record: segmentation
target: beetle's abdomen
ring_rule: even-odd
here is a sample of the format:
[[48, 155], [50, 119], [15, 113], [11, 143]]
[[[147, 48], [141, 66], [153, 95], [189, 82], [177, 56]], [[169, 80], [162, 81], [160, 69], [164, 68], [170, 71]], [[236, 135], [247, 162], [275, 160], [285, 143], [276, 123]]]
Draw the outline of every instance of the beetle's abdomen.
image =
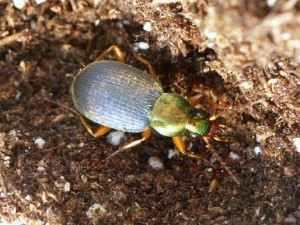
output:
[[72, 84], [72, 90], [73, 100], [76, 108], [83, 116], [92, 121], [99, 124], [115, 129], [128, 132], [140, 132], [144, 130], [149, 126], [149, 122], [154, 104], [163, 91], [161, 85], [152, 77], [146, 73], [128, 65], [115, 61], [101, 61], [92, 63], [79, 72]]

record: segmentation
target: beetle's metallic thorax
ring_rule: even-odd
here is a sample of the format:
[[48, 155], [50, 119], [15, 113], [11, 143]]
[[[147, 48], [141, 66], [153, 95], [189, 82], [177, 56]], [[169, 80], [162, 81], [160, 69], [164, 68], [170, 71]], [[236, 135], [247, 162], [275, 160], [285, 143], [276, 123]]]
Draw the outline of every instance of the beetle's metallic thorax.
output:
[[179, 136], [183, 134], [185, 130], [185, 127], [189, 118], [193, 114], [193, 109], [186, 100], [182, 97], [174, 94], [169, 93], [165, 93], [160, 96], [156, 102], [152, 111], [152, 116], [150, 122], [150, 126], [162, 135], [171, 137], [174, 136]]
[[153, 107], [156, 101], [163, 92], [162, 88], [158, 82], [151, 76], [144, 72], [126, 64], [114, 61], [106, 61], [101, 61], [92, 63], [79, 72], [72, 84], [72, 94], [75, 107], [84, 117], [96, 123], [115, 129], [130, 132], [141, 132], [148, 127]]

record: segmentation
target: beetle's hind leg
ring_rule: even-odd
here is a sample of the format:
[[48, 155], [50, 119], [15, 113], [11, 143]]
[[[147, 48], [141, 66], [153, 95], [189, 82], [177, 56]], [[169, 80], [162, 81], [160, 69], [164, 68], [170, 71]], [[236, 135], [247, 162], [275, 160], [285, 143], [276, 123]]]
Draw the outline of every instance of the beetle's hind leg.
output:
[[125, 63], [125, 59], [120, 48], [116, 45], [113, 45], [111, 46], [107, 49], [99, 56], [97, 58], [95, 61], [99, 61], [104, 59], [111, 51], [113, 51], [116, 57], [117, 61], [124, 63]]
[[80, 119], [83, 125], [89, 133], [91, 135], [96, 138], [97, 138], [107, 133], [107, 132], [111, 129], [105, 126], [101, 126], [94, 132], [93, 132], [91, 127], [90, 125], [84, 117], [80, 115]]
[[143, 58], [139, 56], [136, 56], [136, 60], [137, 60], [143, 64], [147, 66], [148, 70], [148, 72], [151, 76], [157, 80], [158, 80], [158, 77], [153, 67], [150, 63], [150, 62]]
[[116, 151], [106, 158], [105, 161], [107, 161], [111, 159], [113, 157], [121, 152], [123, 152], [123, 151], [131, 148], [137, 145], [138, 145], [149, 138], [152, 130], [150, 129], [152, 128], [150, 128], [146, 129], [146, 130], [142, 132], [142, 138], [129, 143], [121, 147]]

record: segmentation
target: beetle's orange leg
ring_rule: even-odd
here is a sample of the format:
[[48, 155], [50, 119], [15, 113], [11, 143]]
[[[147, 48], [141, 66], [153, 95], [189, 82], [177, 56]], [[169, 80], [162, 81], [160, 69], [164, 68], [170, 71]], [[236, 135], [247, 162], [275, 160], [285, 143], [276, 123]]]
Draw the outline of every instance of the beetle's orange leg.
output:
[[202, 154], [198, 154], [188, 153], [183, 140], [181, 136], [176, 136], [172, 137], [172, 138], [175, 145], [179, 150], [181, 153], [185, 155], [193, 158], [204, 159], [206, 158], [206, 156]]
[[195, 106], [199, 104], [202, 100], [204, 97], [204, 95], [203, 94], [199, 94], [191, 97], [188, 97], [187, 100], [191, 106]]
[[123, 151], [127, 149], [129, 149], [135, 146], [140, 144], [142, 142], [146, 140], [150, 137], [151, 131], [152, 131], [151, 128], [150, 128], [146, 129], [146, 130], [142, 132], [142, 138], [138, 140], [132, 142], [126, 145], [121, 147], [116, 151], [106, 158], [105, 161], [108, 161], [109, 160], [116, 155]]
[[131, 148], [135, 146], [140, 144], [142, 142], [149, 138], [151, 133], [151, 128], [150, 128], [146, 129], [146, 130], [142, 132], [142, 138], [137, 140], [125, 145], [126, 146], [122, 146], [121, 149], [126, 149]]
[[82, 123], [89, 133], [90, 134], [94, 137], [97, 138], [107, 133], [107, 132], [111, 129], [105, 126], [101, 126], [94, 132], [93, 132], [91, 127], [90, 125], [84, 117], [80, 115], [80, 119]]
[[158, 77], [154, 69], [150, 63], [150, 62], [139, 56], [136, 56], [136, 59], [140, 62], [148, 67], [148, 72], [151, 76], [157, 80], [158, 80]]
[[113, 45], [111, 46], [107, 49], [99, 56], [97, 58], [95, 61], [99, 61], [104, 59], [111, 51], [114, 51], [114, 53], [116, 57], [117, 61], [124, 63], [125, 63], [125, 59], [120, 48], [116, 45]]

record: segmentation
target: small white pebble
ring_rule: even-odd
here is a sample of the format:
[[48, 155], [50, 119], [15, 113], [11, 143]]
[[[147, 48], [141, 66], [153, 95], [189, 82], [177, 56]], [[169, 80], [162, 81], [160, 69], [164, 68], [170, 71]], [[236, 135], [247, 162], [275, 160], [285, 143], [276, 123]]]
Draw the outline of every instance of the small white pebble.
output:
[[198, 26], [201, 24], [201, 20], [199, 19], [194, 19], [194, 23]]
[[5, 196], [5, 195], [2, 191], [0, 194], [1, 199], [2, 198], [6, 197]]
[[78, 147], [84, 147], [84, 143], [82, 142], [81, 141], [78, 145]]
[[96, 26], [100, 25], [100, 20], [98, 19], [97, 18], [94, 22], [95, 27]]
[[262, 151], [260, 147], [258, 146], [257, 145], [254, 149], [254, 151], [256, 154], [257, 155], [261, 153]]
[[239, 86], [244, 89], [248, 89], [252, 88], [252, 85], [249, 84], [249, 82], [245, 81], [243, 82], [239, 85]]
[[215, 43], [209, 43], [208, 42], [207, 47], [212, 48], [215, 46]]
[[206, 29], [205, 28], [204, 35], [209, 39], [216, 39], [217, 35], [215, 32], [210, 32]]
[[45, 168], [41, 166], [38, 166], [37, 169], [37, 171], [45, 171]]
[[56, 187], [65, 192], [69, 192], [70, 190], [70, 183], [66, 181], [64, 177], [62, 176], [61, 175], [60, 180], [54, 182]]
[[70, 190], [70, 183], [68, 182], [66, 182], [64, 186], [64, 192], [69, 192]]
[[92, 218], [99, 214], [105, 214], [107, 211], [105, 207], [104, 206], [97, 203], [96, 203], [92, 205], [86, 213], [86, 214], [88, 218]]
[[290, 39], [291, 38], [291, 34], [286, 32], [281, 35], [282, 40], [286, 41]]
[[159, 157], [153, 156], [149, 158], [148, 162], [150, 166], [154, 169], [163, 169], [164, 167], [164, 165], [162, 161]]
[[116, 43], [119, 45], [121, 45], [123, 41], [124, 40], [120, 37], [117, 37], [116, 39]]
[[15, 98], [16, 101], [19, 101], [22, 94], [22, 92], [18, 91], [17, 92]]
[[14, 130], [10, 130], [8, 133], [9, 137], [10, 136], [16, 137], [17, 135], [17, 131], [13, 129]]
[[168, 152], [168, 159], [169, 159], [173, 158], [176, 154], [176, 151], [173, 149], [169, 149]]
[[13, 3], [16, 8], [21, 9], [24, 7], [27, 1], [25, 0], [13, 0]]
[[43, 138], [39, 137], [33, 142], [38, 146], [38, 148], [42, 149], [45, 143], [45, 140]]
[[211, 156], [210, 161], [212, 164], [216, 162], [218, 160], [213, 156]]
[[36, 4], [40, 4], [46, 1], [47, 0], [35, 0]]
[[111, 145], [115, 146], [119, 146], [121, 142], [124, 138], [125, 134], [123, 131], [114, 131], [110, 132], [107, 136], [107, 140]]
[[88, 182], [88, 178], [86, 176], [82, 175], [81, 178], [81, 180], [85, 183], [87, 183]]
[[240, 158], [239, 155], [233, 152], [230, 152], [229, 156], [231, 156], [229, 157], [235, 160], [238, 160]]
[[130, 25], [130, 20], [126, 19], [125, 19], [121, 22], [125, 25]]
[[208, 168], [207, 171], [208, 172], [212, 172], [214, 170], [212, 168]]
[[123, 28], [123, 24], [121, 22], [117, 22], [116, 25], [117, 28]]
[[21, 84], [17, 81], [13, 81], [13, 84], [17, 87]]
[[267, 83], [270, 84], [274, 84], [278, 83], [278, 80], [276, 79], [270, 79], [270, 81], [269, 79]]
[[139, 49], [145, 50], [149, 49], [150, 46], [149, 45], [147, 42], [138, 42], [137, 45]]
[[281, 61], [280, 60], [277, 64], [281, 67], [285, 66], [283, 65], [285, 64]]
[[25, 198], [26, 200], [31, 201], [32, 199], [33, 198], [29, 195], [28, 194]]
[[256, 208], [258, 209], [255, 209], [255, 216], [258, 216], [260, 213], [260, 208]]
[[148, 32], [152, 31], [151, 30], [151, 24], [152, 26], [151, 22], [147, 22], [143, 25], [143, 29]]
[[256, 141], [257, 143], [261, 143], [261, 139], [260, 138], [256, 136]]
[[293, 141], [296, 148], [296, 150], [299, 154], [300, 152], [300, 138], [298, 137], [296, 138], [294, 138]]
[[275, 4], [277, 0], [267, 0], [267, 4], [269, 7], [273, 7]]
[[133, 45], [133, 47], [134, 51], [138, 51], [139, 50], [137, 44]]

